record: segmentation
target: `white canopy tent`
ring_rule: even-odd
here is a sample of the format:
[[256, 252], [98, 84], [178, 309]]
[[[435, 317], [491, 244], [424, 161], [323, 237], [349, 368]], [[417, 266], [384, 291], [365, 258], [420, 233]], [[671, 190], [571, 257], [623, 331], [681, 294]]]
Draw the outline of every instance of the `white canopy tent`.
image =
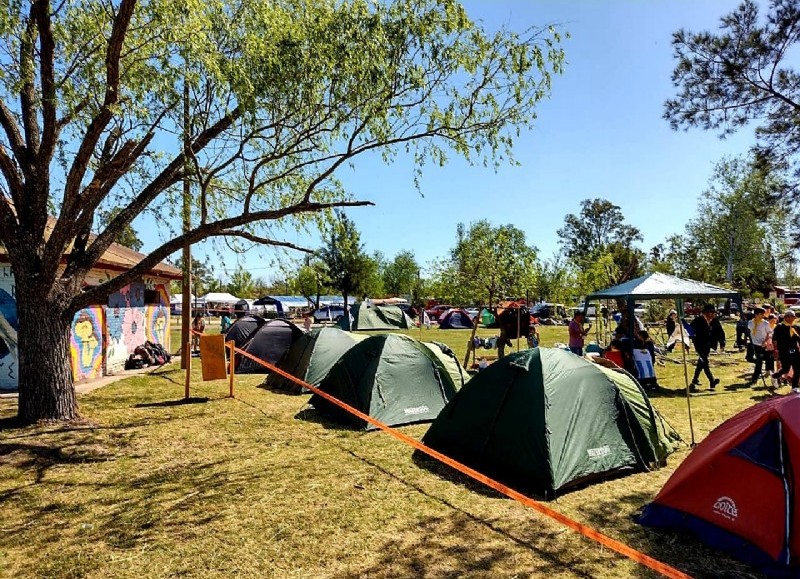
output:
[[240, 298], [236, 297], [229, 293], [223, 292], [211, 292], [204, 295], [202, 299], [205, 303], [210, 304], [216, 304], [233, 305], [240, 301]]

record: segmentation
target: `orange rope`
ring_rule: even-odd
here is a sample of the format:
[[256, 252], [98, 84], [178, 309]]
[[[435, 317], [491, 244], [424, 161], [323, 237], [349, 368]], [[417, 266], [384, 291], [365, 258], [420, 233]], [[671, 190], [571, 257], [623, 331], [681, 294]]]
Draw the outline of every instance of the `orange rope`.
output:
[[425, 445], [421, 442], [395, 429], [388, 426], [332, 396], [284, 371], [238, 348], [234, 348], [235, 353], [246, 357], [291, 381], [307, 389], [401, 441], [501, 493], [581, 534], [585, 537], [606, 547], [671, 579], [692, 579], [690, 575], [649, 556], [594, 529], [578, 522], [525, 495], [494, 480], [471, 468]]

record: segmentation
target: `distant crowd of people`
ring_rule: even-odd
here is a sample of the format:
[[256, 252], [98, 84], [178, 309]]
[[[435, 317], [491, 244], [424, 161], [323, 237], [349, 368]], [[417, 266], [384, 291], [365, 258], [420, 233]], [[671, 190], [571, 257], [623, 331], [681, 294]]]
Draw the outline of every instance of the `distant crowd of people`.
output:
[[[705, 376], [710, 390], [714, 392], [721, 380], [714, 376], [708, 359], [712, 351], [725, 351], [726, 336], [714, 304], [706, 304], [691, 322], [680, 323], [676, 310], [670, 310], [664, 322], [667, 341], [662, 348], [656, 346], [640, 320], [634, 317], [630, 333], [621, 325], [615, 330], [613, 338], [601, 354], [602, 358], [632, 374], [647, 389], [659, 388], [655, 374], [657, 353], [670, 353], [681, 341], [687, 349], [691, 343], [697, 357], [689, 391], [696, 392], [701, 386], [701, 376]], [[796, 389], [800, 381], [800, 328], [794, 325], [796, 314], [791, 308], [780, 316], [769, 303], [753, 307], [750, 313], [742, 312], [736, 326], [736, 346], [754, 366], [747, 384], [752, 386], [762, 379], [769, 391], [773, 392], [783, 384], [789, 384]], [[586, 338], [591, 328], [591, 324], [586, 325], [583, 311], [577, 311], [569, 325], [569, 351], [583, 356]]]

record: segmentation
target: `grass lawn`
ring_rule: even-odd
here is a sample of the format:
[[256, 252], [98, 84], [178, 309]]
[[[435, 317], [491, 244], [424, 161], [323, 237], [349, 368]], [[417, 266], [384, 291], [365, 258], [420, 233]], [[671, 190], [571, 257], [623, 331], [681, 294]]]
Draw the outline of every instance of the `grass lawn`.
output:
[[[238, 376], [236, 399], [228, 399], [226, 381], [202, 383], [195, 367], [191, 404], [182, 404], [183, 376], [177, 366], [118, 382], [79, 397], [84, 423], [7, 429], [15, 412], [15, 399], [0, 399], [0, 576], [19, 578], [195, 577], [354, 578], [653, 577], [654, 573], [587, 540], [519, 504], [488, 491], [442, 467], [432, 467], [413, 457], [411, 449], [383, 433], [355, 431], [322, 421], [306, 408], [307, 397], [286, 395], [258, 388], [263, 376]], [[759, 577], [749, 569], [684, 537], [657, 533], [634, 524], [632, 516], [653, 497], [688, 452], [686, 447], [670, 458], [667, 468], [596, 484], [561, 496], [551, 507], [697, 577]], [[744, 388], [744, 371], [751, 369], [740, 354], [712, 356], [713, 371], [722, 379], [721, 392], [691, 397], [697, 441], [729, 416], [765, 397], [764, 387]], [[682, 365], [669, 360], [657, 368], [661, 384], [670, 390], [652, 402], [688, 441], [689, 434]], [[470, 331], [422, 330], [422, 339], [445, 341], [463, 357]], [[542, 327], [543, 346], [567, 339], [565, 327]], [[421, 438], [428, 425], [403, 427], [405, 433]]]

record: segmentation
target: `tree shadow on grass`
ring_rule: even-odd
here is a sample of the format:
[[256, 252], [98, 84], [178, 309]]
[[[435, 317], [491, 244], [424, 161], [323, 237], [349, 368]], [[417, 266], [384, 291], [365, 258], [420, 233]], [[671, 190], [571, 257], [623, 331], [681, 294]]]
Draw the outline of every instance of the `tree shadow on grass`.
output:
[[[597, 558], [565, 553], [553, 545], [553, 541], [562, 531], [545, 530], [534, 521], [522, 532], [508, 530], [502, 520], [494, 520], [478, 516], [430, 492], [372, 461], [349, 450], [349, 454], [420, 494], [449, 508], [453, 514], [440, 517], [427, 517], [415, 526], [409, 539], [399, 538], [390, 540], [373, 551], [382, 553], [381, 558], [367, 569], [349, 570], [331, 576], [336, 579], [347, 579], [364, 577], [377, 578], [414, 578], [434, 575], [438, 577], [460, 578], [476, 573], [484, 575], [496, 569], [497, 576], [512, 576], [511, 570], [519, 557], [518, 546], [533, 551], [536, 559], [542, 561], [534, 571], [524, 566], [524, 575], [537, 576], [557, 571], [562, 574], [566, 569], [578, 577], [595, 577], [591, 566], [609, 558], [597, 551]], [[414, 455], [414, 461], [426, 459], [463, 477], [464, 486], [479, 485], [489, 496], [500, 497], [499, 493], [417, 451]], [[481, 544], [464, 539], [474, 537], [478, 528], [491, 531], [512, 544], [497, 543]]]
[[184, 398], [157, 402], [145, 403], [139, 403], [132, 406], [134, 408], [149, 408], [168, 407], [181, 406], [195, 404], [201, 404], [209, 402], [209, 397], [191, 397], [189, 398]]
[[358, 432], [367, 432], [362, 426], [361, 428], [352, 423], [348, 423], [340, 421], [312, 407], [307, 407], [298, 412], [294, 417], [296, 419], [319, 425], [328, 430], [338, 430]]

